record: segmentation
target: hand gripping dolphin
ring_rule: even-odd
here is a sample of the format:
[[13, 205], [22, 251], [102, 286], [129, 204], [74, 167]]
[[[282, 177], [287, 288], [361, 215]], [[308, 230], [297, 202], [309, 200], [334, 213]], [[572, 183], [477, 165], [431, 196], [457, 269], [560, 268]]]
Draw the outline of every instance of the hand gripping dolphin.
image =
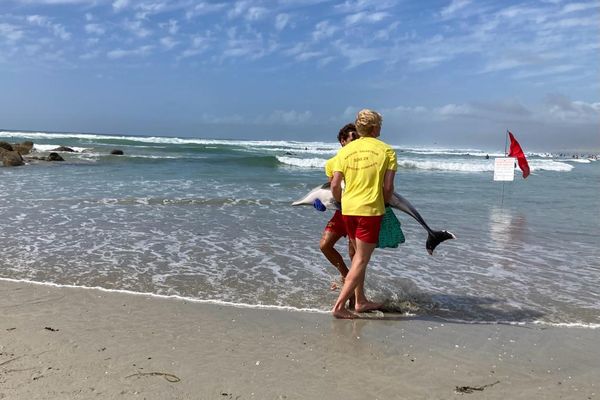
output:
[[[431, 256], [435, 248], [442, 242], [449, 239], [457, 239], [454, 234], [446, 230], [438, 231], [433, 231], [427, 224], [412, 204], [402, 196], [394, 192], [388, 205], [399, 210], [413, 217], [428, 233], [428, 237], [426, 243], [426, 249]], [[329, 182], [315, 188], [302, 198], [292, 203], [292, 206], [305, 205], [312, 205], [317, 198], [329, 209], [341, 209], [340, 205], [333, 197]]]

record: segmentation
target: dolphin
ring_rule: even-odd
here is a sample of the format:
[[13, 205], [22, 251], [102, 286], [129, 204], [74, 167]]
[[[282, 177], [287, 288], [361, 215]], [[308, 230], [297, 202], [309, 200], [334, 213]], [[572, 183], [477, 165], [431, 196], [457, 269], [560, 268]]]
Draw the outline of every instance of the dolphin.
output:
[[[413, 218], [428, 232], [428, 236], [425, 247], [431, 256], [435, 248], [442, 242], [449, 239], [457, 239], [454, 234], [446, 230], [438, 231], [433, 231], [427, 224], [416, 209], [407, 199], [395, 192], [394, 192], [388, 205], [401, 211], [407, 214]], [[292, 203], [292, 206], [307, 205], [312, 205], [316, 199], [319, 199], [326, 208], [340, 210], [342, 205], [334, 199], [333, 194], [332, 196], [330, 181], [313, 189], [306, 195], [302, 198]]]

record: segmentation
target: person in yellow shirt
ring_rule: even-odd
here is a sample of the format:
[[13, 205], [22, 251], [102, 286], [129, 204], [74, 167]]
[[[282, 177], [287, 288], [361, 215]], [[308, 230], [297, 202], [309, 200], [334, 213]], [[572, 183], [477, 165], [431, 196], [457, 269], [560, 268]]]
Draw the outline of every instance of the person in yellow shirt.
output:
[[[349, 319], [357, 316], [345, 307], [346, 302], [354, 293], [355, 297], [355, 312], [365, 312], [378, 309], [382, 305], [368, 300], [363, 292], [367, 265], [377, 245], [382, 218], [385, 213], [385, 203], [389, 201], [394, 191], [394, 179], [397, 168], [397, 161], [395, 152], [389, 145], [378, 139], [381, 132], [382, 116], [375, 111], [364, 109], [357, 114], [355, 124], [360, 138], [348, 144], [340, 150], [335, 158], [334, 171], [331, 186], [333, 197], [342, 204], [342, 214], [348, 236], [355, 249], [355, 253], [343, 287], [332, 311], [334, 317]], [[345, 188], [342, 196], [342, 181], [345, 181]]]
[[[330, 263], [340, 272], [342, 285], [348, 272], [348, 269], [341, 254], [334, 247], [341, 237], [347, 236], [345, 225], [340, 211], [336, 210], [333, 216], [327, 224], [323, 232], [320, 242], [320, 249]], [[354, 140], [358, 135], [354, 124], [350, 123], [341, 128], [338, 134], [337, 139], [342, 147]], [[333, 170], [335, 163], [335, 155], [325, 163], [325, 172], [330, 182], [333, 177]], [[348, 241], [348, 252], [351, 260], [355, 252], [351, 241]], [[315, 204], [315, 208], [324, 211], [325, 207], [321, 208]], [[333, 282], [332, 290], [336, 289], [337, 285]], [[353, 303], [351, 298], [350, 303], [352, 309]]]

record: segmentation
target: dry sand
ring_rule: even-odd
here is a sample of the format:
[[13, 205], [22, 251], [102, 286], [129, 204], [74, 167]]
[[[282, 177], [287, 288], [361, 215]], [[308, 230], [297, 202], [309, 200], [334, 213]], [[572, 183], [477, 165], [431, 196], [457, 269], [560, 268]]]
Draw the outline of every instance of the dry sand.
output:
[[62, 288], [18, 282], [0, 281], [0, 399], [384, 399], [597, 399], [600, 383], [600, 330], [576, 328], [549, 328], [459, 324], [385, 314], [383, 319], [370, 318], [352, 321], [339, 321], [326, 314], [239, 308], [120, 293], [111, 293], [92, 289]]

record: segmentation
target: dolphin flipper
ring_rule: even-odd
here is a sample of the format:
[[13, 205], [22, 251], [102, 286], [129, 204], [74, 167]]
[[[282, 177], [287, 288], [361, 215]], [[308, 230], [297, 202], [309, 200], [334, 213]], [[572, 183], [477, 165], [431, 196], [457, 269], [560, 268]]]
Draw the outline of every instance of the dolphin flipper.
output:
[[[435, 248], [441, 243], [446, 240], [457, 238], [454, 234], [446, 230], [438, 231], [434, 231], [430, 228], [417, 210], [407, 199], [395, 192], [394, 193], [388, 205], [399, 210], [407, 214], [416, 220], [428, 233], [428, 237], [426, 243], [426, 249], [431, 256]], [[328, 182], [313, 189], [304, 197], [292, 203], [293, 206], [304, 205], [312, 205], [317, 198], [329, 209], [340, 209], [340, 205], [333, 197], [331, 190], [330, 183]]]

